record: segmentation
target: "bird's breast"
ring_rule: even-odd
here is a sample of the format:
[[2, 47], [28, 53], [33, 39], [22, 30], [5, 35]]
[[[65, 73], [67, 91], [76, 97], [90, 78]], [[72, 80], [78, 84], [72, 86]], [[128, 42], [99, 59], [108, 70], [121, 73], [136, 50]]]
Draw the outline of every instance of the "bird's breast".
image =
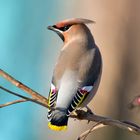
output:
[[61, 53], [59, 57], [55, 66], [53, 76], [56, 82], [61, 80], [64, 74], [68, 73], [68, 71], [71, 71], [78, 72], [80, 59], [81, 54], [75, 54], [77, 53], [71, 50], [68, 51], [62, 52]]

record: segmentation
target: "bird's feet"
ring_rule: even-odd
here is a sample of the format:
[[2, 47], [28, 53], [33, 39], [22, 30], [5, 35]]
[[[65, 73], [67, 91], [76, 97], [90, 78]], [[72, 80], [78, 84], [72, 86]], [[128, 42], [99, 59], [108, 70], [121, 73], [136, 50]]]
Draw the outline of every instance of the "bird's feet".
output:
[[92, 114], [94, 114], [91, 109], [87, 106], [86, 105], [87, 113]]
[[[86, 107], [87, 111], [86, 112], [91, 115], [93, 115], [94, 114], [91, 109], [87, 106]], [[89, 119], [87, 123], [89, 124], [90, 123]]]
[[[89, 115], [93, 115], [94, 114], [91, 109], [87, 106], [84, 108], [80, 108], [75, 110], [74, 114], [75, 114], [75, 112], [78, 117], [76, 117], [80, 120], [82, 120], [85, 116]], [[90, 122], [89, 120], [88, 123]], [[85, 109], [86, 109], [86, 110], [85, 111]]]

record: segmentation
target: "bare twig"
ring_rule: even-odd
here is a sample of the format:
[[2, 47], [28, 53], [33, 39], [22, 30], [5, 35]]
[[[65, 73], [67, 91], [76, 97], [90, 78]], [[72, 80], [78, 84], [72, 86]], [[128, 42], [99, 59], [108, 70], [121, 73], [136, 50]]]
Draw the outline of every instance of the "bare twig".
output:
[[[127, 121], [123, 121], [115, 120], [110, 118], [104, 117], [98, 115], [87, 113], [86, 111], [82, 110], [77, 110], [76, 113], [77, 111], [77, 115], [71, 115], [72, 118], [76, 118], [82, 120], [86, 120], [96, 122], [98, 122], [103, 125], [99, 125], [99, 127], [95, 127], [92, 131], [92, 132], [97, 129], [100, 128], [104, 127], [105, 126], [114, 126], [119, 128], [122, 129], [126, 130], [135, 134], [140, 135], [140, 126], [139, 126], [134, 123]], [[91, 130], [87, 130], [88, 133]], [[80, 138], [79, 140], [81, 140]]]
[[97, 122], [96, 124], [92, 126], [92, 128], [84, 132], [79, 136], [77, 140], [85, 140], [89, 134], [95, 130], [103, 127], [107, 125], [102, 124], [102, 122]]
[[13, 95], [24, 99], [38, 104], [43, 106], [47, 108], [49, 108], [47, 104], [44, 104], [44, 102], [39, 101], [35, 99], [29, 98], [25, 96], [19, 94], [9, 90], [1, 86], [0, 85], [0, 89], [1, 89]]
[[35, 91], [25, 85], [19, 81], [14, 78], [4, 71], [0, 69], [0, 75], [4, 78], [8, 80], [10, 82], [17, 87], [21, 89], [27, 93], [33, 97], [31, 98], [33, 98], [42, 102], [45, 104], [48, 104], [48, 102], [47, 98], [46, 98]]
[[8, 102], [4, 104], [0, 104], [0, 108], [6, 107], [11, 105], [24, 102], [29, 101], [25, 99], [18, 99], [20, 100], [11, 101], [13, 102]]

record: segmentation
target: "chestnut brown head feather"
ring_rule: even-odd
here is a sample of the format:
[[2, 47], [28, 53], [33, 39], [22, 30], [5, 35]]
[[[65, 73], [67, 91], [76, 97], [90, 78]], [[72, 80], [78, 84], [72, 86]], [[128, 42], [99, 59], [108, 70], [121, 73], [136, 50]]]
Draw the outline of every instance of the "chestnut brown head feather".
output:
[[87, 31], [88, 31], [88, 29], [85, 24], [91, 24], [96, 22], [93, 21], [88, 19], [78, 18], [73, 18], [71, 19], [67, 19], [59, 22], [52, 26], [48, 26], [48, 29], [55, 31], [60, 37], [62, 40], [66, 42], [67, 41], [72, 37], [75, 35], [73, 34], [78, 34], [75, 32], [81, 32], [81, 34], [84, 29]]
[[56, 24], [57, 27], [60, 28], [68, 25], [79, 24], [91, 24], [96, 22], [91, 20], [80, 18], [71, 18], [73, 19], [68, 19], [61, 21], [57, 23]]

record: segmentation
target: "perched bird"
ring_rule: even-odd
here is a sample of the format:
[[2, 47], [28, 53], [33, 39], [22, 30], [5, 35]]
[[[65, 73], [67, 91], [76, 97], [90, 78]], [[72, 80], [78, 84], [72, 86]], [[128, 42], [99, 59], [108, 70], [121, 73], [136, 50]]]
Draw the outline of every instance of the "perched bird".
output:
[[49, 29], [57, 33], [65, 44], [62, 47], [56, 64], [54, 69], [52, 81], [48, 99], [49, 99], [49, 106], [54, 108], [52, 111], [51, 108], [48, 112], [48, 118], [49, 122], [48, 125], [50, 129], [55, 130], [65, 130], [67, 127], [68, 119], [71, 113], [75, 110], [80, 107], [86, 107], [95, 94], [97, 90], [100, 80], [102, 69], [102, 61], [100, 52], [94, 41], [94, 39], [89, 29], [85, 24], [94, 23], [93, 21], [87, 19], [75, 18], [74, 19], [70, 19], [59, 22], [52, 26], [48, 26], [48, 30]]

